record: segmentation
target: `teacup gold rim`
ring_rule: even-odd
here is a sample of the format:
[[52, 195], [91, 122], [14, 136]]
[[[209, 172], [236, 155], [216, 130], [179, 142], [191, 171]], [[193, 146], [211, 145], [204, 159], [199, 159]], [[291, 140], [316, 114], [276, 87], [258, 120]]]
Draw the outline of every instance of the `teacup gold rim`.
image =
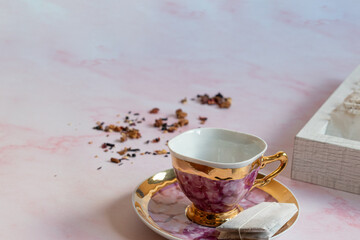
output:
[[[242, 179], [248, 175], [252, 170], [260, 166], [261, 158], [255, 161], [251, 164], [240, 168], [216, 168], [205, 166], [204, 165], [186, 161], [172, 156], [172, 164], [174, 169], [184, 173], [196, 175], [207, 178], [213, 180], [235, 180]], [[200, 170], [198, 167], [199, 165], [202, 166]], [[253, 166], [255, 162], [257, 162], [256, 166]]]
[[[236, 131], [224, 128], [198, 128], [196, 129], [192, 129], [184, 132], [176, 136], [170, 140], [169, 139], [168, 145], [171, 155], [172, 155], [179, 159], [194, 163], [201, 164], [211, 167], [216, 168], [226, 169], [233, 168], [241, 168], [246, 166], [257, 160], [258, 158], [262, 157], [267, 149], [267, 143], [261, 138], [255, 135]], [[172, 146], [174, 141], [175, 140], [180, 137], [186, 134], [189, 134], [196, 131], [204, 131], [211, 130], [218, 130], [230, 132], [238, 134], [244, 135], [260, 140], [264, 145], [264, 146], [263, 150], [251, 158], [234, 163], [221, 163], [213, 162], [203, 159], [198, 159], [186, 156], [182, 154], [177, 153]]]

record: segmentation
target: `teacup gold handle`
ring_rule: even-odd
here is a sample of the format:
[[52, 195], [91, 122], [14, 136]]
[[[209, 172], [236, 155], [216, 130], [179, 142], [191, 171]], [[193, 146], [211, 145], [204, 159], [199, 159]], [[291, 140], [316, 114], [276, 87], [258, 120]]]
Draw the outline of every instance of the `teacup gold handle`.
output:
[[261, 163], [260, 167], [261, 169], [265, 167], [268, 163], [271, 163], [276, 161], [280, 161], [280, 164], [278, 168], [271, 173], [266, 176], [265, 177], [260, 179], [256, 179], [251, 189], [256, 188], [254, 187], [259, 187], [263, 186], [267, 184], [274, 178], [286, 167], [288, 159], [287, 154], [284, 152], [281, 151], [271, 156], [264, 156]]

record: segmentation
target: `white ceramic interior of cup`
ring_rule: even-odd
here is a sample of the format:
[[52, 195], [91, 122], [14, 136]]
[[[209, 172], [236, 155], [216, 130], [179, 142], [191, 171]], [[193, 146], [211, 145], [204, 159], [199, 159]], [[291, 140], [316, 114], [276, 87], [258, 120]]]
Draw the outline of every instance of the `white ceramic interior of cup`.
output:
[[267, 148], [266, 142], [260, 138], [252, 135], [224, 129], [214, 128], [200, 128], [187, 131], [175, 137], [168, 142], [168, 146], [172, 155], [182, 160], [201, 164], [212, 167], [221, 168], [240, 168], [248, 165], [263, 155]]

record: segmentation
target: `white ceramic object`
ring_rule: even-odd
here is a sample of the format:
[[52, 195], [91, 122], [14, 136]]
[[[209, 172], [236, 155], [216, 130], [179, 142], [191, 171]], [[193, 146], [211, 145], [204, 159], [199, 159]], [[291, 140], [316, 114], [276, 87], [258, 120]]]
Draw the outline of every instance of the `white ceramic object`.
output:
[[[347, 104], [349, 96], [360, 89], [360, 66], [353, 71], [353, 72], [338, 88], [329, 98], [296, 136], [292, 164], [292, 178], [298, 180], [336, 189], [350, 192], [360, 194], [360, 142], [345, 136], [351, 136], [345, 132], [356, 130], [355, 124], [351, 127], [348, 123], [346, 127], [339, 124], [344, 122], [353, 123], [349, 119], [350, 115], [344, 115], [340, 121], [338, 112], [342, 105]], [[341, 131], [344, 133], [343, 137], [339, 136]], [[333, 127], [337, 128], [336, 132]]]
[[178, 158], [191, 162], [202, 164], [216, 168], [240, 168], [248, 165], [256, 160], [263, 155], [267, 148], [266, 142], [262, 139], [256, 136], [244, 133], [237, 132], [225, 129], [215, 128], [198, 128], [182, 133], [169, 141], [168, 146], [172, 154]]

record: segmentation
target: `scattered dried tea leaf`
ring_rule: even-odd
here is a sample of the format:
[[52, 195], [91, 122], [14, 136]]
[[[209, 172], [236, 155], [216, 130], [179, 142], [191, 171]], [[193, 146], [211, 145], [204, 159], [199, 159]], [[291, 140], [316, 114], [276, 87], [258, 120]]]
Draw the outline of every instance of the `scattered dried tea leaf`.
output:
[[202, 95], [197, 95], [197, 98], [200, 100], [201, 104], [208, 104], [208, 102], [210, 98], [208, 95], [209, 94], [206, 94]]
[[163, 125], [163, 121], [160, 117], [159, 119], [155, 119], [154, 127], [161, 127]]
[[124, 142], [127, 141], [127, 137], [126, 133], [121, 133], [120, 142]]
[[166, 154], [168, 153], [167, 150], [163, 149], [161, 150], [155, 150], [155, 153], [159, 155]]
[[183, 126], [188, 125], [189, 121], [188, 120], [183, 118], [184, 119], [179, 119], [178, 124], [178, 125], [182, 127]]
[[156, 143], [160, 141], [160, 137], [158, 137], [156, 138], [151, 141], [152, 143]]
[[231, 105], [232, 99], [230, 98], [225, 98], [223, 102], [218, 106], [221, 108], [229, 108]]
[[123, 150], [117, 152], [118, 154], [123, 155], [128, 151], [128, 148], [125, 147]]
[[226, 98], [220, 93], [218, 93], [218, 94], [210, 98], [208, 94], [201, 95], [197, 95], [197, 97], [199, 100], [201, 104], [215, 105], [216, 104], [221, 108], [229, 108], [231, 105], [231, 98]]
[[117, 158], [111, 158], [111, 162], [116, 163], [120, 163], [120, 160]]
[[103, 130], [103, 128], [104, 122], [98, 122], [95, 124], [98, 124], [94, 127], [93, 128], [93, 129], [98, 130]]
[[182, 109], [177, 109], [176, 112], [176, 117], [179, 119], [185, 118], [187, 115], [187, 113], [182, 111]]
[[[131, 127], [144, 122], [146, 118], [142, 117], [133, 117], [131, 116], [139, 116], [140, 114], [136, 112], [131, 115], [131, 111], [129, 111], [127, 117], [126, 115], [123, 121], [129, 125], [123, 126], [114, 124], [106, 125], [102, 122], [97, 122], [94, 129], [103, 131], [108, 132], [119, 132], [121, 136], [120, 137], [120, 142], [124, 142], [129, 139], [137, 139], [142, 137], [139, 130]], [[175, 132], [179, 128], [185, 126], [189, 124], [189, 120], [185, 118], [189, 115], [180, 108], [175, 111], [176, 115], [177, 121], [171, 124], [168, 123], [168, 118], [160, 118], [156, 119], [153, 125], [158, 128], [164, 133], [169, 132]], [[170, 153], [164, 149], [160, 150], [156, 150], [153, 152], [148, 151], [139, 153], [140, 149], [136, 148], [131, 148], [127, 147], [117, 152], [121, 157], [119, 158], [114, 157], [109, 160], [119, 165], [123, 165], [122, 160], [129, 160], [129, 158], [135, 158], [137, 154], [136, 152], [141, 155], [146, 155], [150, 154], [155, 155], [163, 155], [164, 157], [168, 157]], [[211, 98], [206, 94], [203, 96], [197, 96], [203, 104], [207, 104], [211, 105], [216, 104], [222, 108], [226, 108], [230, 107], [231, 103], [231, 98], [225, 98], [220, 94], [217, 95]], [[100, 146], [106, 151], [110, 150], [116, 145], [109, 143], [105, 143]], [[160, 142], [160, 136], [151, 140], [148, 140], [143, 143], [147, 144], [151, 143], [156, 143]], [[148, 112], [152, 114], [156, 114], [159, 112], [159, 108], [154, 108]], [[208, 118], [199, 116], [199, 120], [203, 124]], [[181, 100], [182, 105], [183, 104], [187, 103], [187, 98]], [[122, 122], [118, 121], [115, 123], [119, 124]], [[90, 141], [87, 143], [91, 144], [94, 142]], [[116, 117], [120, 117], [119, 113]], [[105, 135], [109, 137], [109, 134]], [[168, 141], [165, 144], [167, 145]], [[111, 151], [112, 153], [115, 151]], [[95, 157], [97, 158], [97, 154]]]
[[212, 98], [208, 100], [207, 103], [209, 105], [214, 105], [216, 103], [214, 99]]
[[160, 109], [158, 108], [154, 108], [148, 112], [151, 114], [157, 114], [158, 113]]
[[165, 124], [162, 124], [161, 129], [162, 131], [166, 131], [168, 126], [167, 123], [163, 123]]
[[128, 148], [128, 151], [135, 152], [137, 152], [141, 150], [138, 148], [134, 149], [132, 148]]
[[177, 130], [177, 127], [173, 126], [170, 127], [166, 130], [169, 132], [173, 132]]
[[141, 135], [138, 129], [132, 128], [133, 129], [129, 129], [127, 132], [127, 136], [132, 139], [136, 139], [141, 138]]
[[114, 146], [115, 148], [115, 144], [107, 143], [106, 142], [106, 146], [109, 147], [110, 151]]
[[202, 117], [200, 115], [198, 119], [200, 120], [200, 124], [204, 124], [207, 120], [207, 117]]
[[187, 102], [187, 98], [186, 97], [180, 101], [182, 104], [186, 104]]

